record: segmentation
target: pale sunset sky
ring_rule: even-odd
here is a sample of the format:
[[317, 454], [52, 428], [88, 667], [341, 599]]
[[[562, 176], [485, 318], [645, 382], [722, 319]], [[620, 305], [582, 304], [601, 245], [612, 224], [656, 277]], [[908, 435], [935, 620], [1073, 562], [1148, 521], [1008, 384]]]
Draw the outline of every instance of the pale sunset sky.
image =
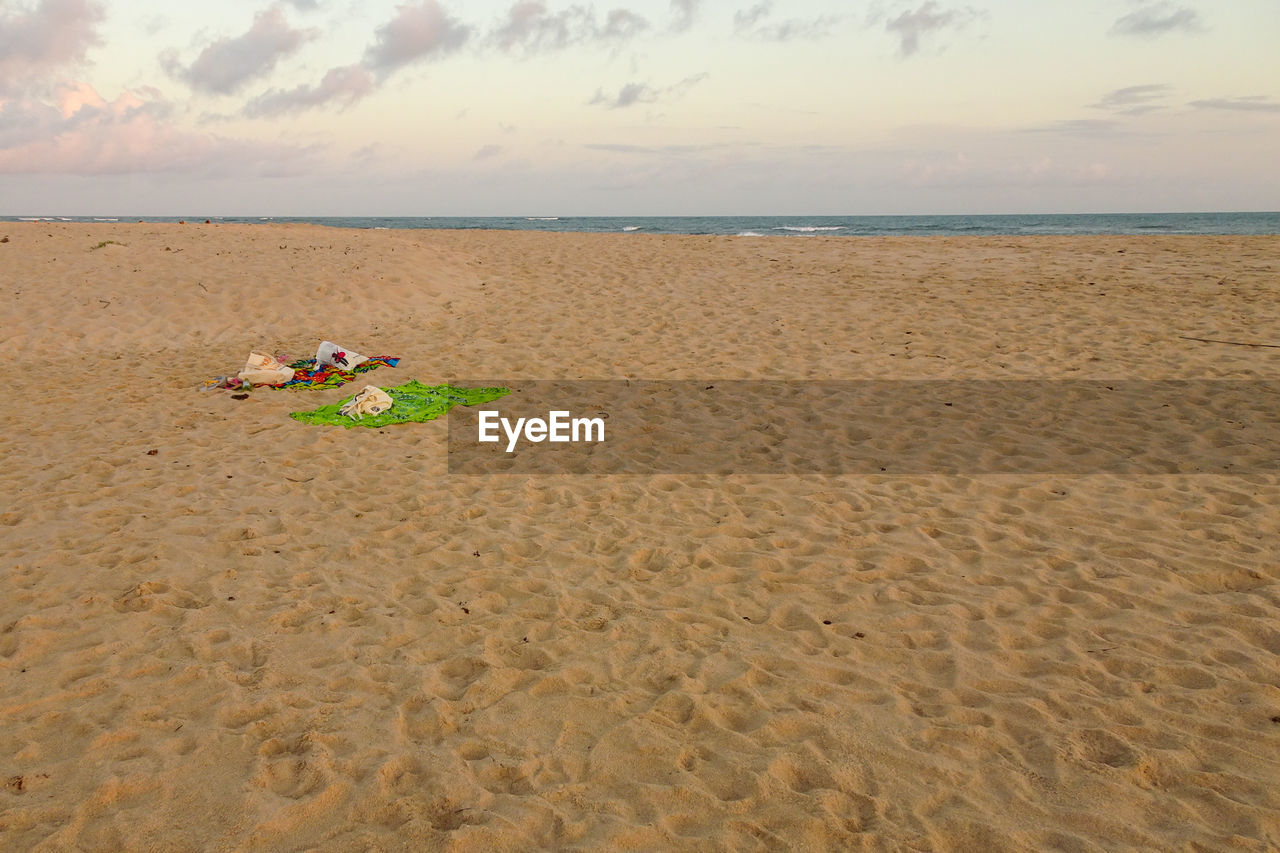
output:
[[213, 4], [127, 0], [0, 0], [0, 215], [767, 215], [1280, 210], [1280, 0], [1078, 0], [1074, 2], [911, 0], [741, 0], [545, 0], [221, 0]]

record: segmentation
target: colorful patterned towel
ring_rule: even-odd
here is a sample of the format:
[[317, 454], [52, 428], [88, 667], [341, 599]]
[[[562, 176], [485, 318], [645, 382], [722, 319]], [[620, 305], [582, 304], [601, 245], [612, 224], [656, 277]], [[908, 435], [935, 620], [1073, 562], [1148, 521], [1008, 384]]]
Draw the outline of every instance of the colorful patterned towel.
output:
[[371, 371], [380, 366], [395, 367], [401, 358], [395, 357], [375, 356], [360, 364], [351, 371], [344, 370], [332, 365], [317, 365], [316, 359], [305, 359], [288, 364], [294, 371], [294, 379], [275, 387], [295, 389], [300, 388], [325, 388], [338, 387], [353, 380], [359, 375]]
[[429, 421], [443, 415], [456, 405], [473, 406], [492, 401], [510, 393], [509, 389], [496, 387], [464, 389], [449, 385], [431, 386], [412, 380], [402, 385], [383, 389], [393, 399], [393, 407], [388, 411], [356, 420], [340, 414], [340, 409], [349, 401], [320, 407], [315, 410], [291, 413], [290, 417], [305, 423], [340, 425], [346, 427], [380, 427], [400, 423]]

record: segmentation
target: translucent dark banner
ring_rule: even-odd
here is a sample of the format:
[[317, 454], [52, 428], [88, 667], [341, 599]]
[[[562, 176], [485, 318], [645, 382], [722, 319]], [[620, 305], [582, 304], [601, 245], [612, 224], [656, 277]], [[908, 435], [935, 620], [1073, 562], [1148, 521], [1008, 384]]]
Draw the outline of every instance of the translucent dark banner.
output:
[[1280, 380], [951, 380], [785, 381], [506, 381], [482, 378], [459, 385], [511, 387], [511, 395], [474, 408], [456, 407], [449, 415], [449, 471], [458, 474], [1216, 474], [1274, 473], [1280, 470]]

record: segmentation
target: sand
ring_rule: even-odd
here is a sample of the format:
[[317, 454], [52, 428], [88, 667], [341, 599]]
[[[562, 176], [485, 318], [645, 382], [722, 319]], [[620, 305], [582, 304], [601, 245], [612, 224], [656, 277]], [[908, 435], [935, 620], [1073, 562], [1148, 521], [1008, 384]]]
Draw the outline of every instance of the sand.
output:
[[758, 238], [371, 231], [269, 225], [0, 223], [0, 337], [6, 362], [0, 550], [0, 847], [9, 850], [416, 850], [1278, 850], [1280, 839], [1280, 476], [1268, 471], [1221, 475], [448, 475], [445, 420], [370, 431], [300, 425], [287, 412], [342, 400], [355, 390], [200, 392], [202, 379], [237, 369], [252, 348], [308, 356], [322, 337], [403, 362], [370, 375], [385, 384], [488, 376], [542, 379], [1280, 378], [1280, 350], [1188, 341], [1180, 335], [1280, 344], [1280, 237]]

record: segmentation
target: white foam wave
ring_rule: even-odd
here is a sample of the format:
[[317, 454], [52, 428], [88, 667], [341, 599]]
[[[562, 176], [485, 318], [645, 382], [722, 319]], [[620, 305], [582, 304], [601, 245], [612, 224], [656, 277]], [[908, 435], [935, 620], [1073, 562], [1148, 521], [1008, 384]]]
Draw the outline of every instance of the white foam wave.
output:
[[843, 230], [844, 226], [775, 226], [773, 230], [782, 230], [798, 232], [808, 232], [831, 231]]
[[736, 236], [755, 237], [763, 237], [767, 235], [754, 231], [746, 230], [748, 231], [744, 231], [738, 232]]
[[525, 217], [526, 221], [558, 221], [560, 217], [553, 216], [548, 217]]
[[635, 225], [631, 225], [629, 226], [623, 226], [622, 231], [626, 232], [630, 232], [638, 230], [642, 227]]

